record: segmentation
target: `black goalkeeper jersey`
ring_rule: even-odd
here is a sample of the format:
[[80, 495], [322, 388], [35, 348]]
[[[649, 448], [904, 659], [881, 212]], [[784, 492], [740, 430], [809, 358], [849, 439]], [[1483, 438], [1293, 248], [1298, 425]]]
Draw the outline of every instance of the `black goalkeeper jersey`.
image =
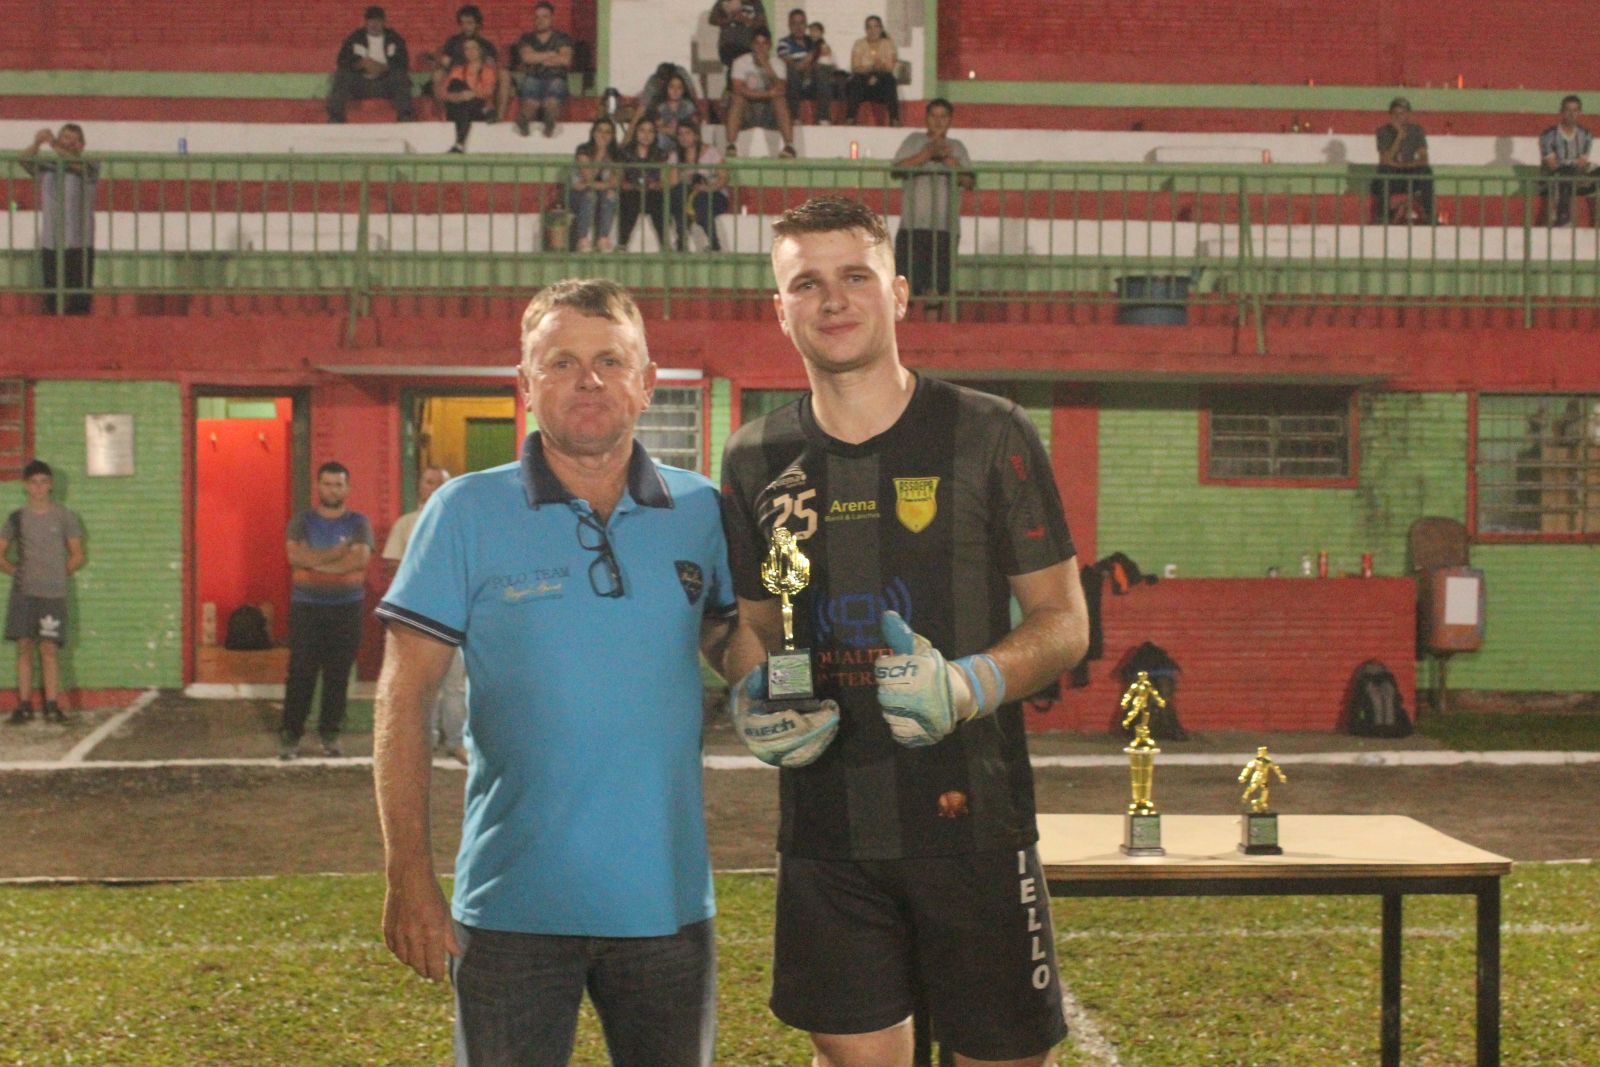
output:
[[878, 628], [883, 611], [894, 610], [951, 660], [987, 649], [1012, 629], [1008, 577], [1038, 571], [1075, 555], [1048, 459], [1026, 413], [1009, 401], [919, 375], [912, 400], [893, 428], [856, 446], [826, 436], [813, 419], [809, 395], [738, 430], [727, 443], [723, 465], [725, 523], [737, 594], [751, 600], [772, 599], [758, 577], [774, 525], [787, 526], [811, 561], [811, 582], [795, 600], [795, 642], [814, 651], [818, 694], [838, 701], [842, 712], [838, 737], [813, 765], [780, 771], [780, 852], [820, 859], [889, 859], [1027, 846], [1037, 840], [1033, 794], [1020, 703], [1006, 703], [995, 715], [964, 723], [939, 744], [914, 750], [894, 742], [877, 701], [872, 662], [888, 652]]

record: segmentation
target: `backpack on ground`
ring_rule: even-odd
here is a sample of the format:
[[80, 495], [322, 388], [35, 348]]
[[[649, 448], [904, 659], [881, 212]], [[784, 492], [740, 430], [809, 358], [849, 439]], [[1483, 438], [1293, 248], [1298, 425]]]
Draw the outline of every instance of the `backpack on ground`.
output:
[[246, 604], [238, 607], [228, 616], [224, 645], [225, 649], [237, 651], [251, 651], [271, 649], [273, 645], [264, 613], [256, 605]]
[[1401, 693], [1394, 675], [1382, 662], [1374, 659], [1362, 663], [1353, 674], [1348, 694], [1346, 710], [1349, 733], [1361, 736], [1396, 738], [1409, 736], [1413, 731], [1412, 723], [1404, 707]]
[[[1139, 672], [1146, 672], [1165, 703], [1164, 708], [1151, 703], [1149, 724], [1151, 736], [1159, 740], [1187, 740], [1189, 736], [1180, 723], [1175, 699], [1177, 682], [1181, 669], [1178, 664], [1165, 650], [1147, 640], [1127, 654], [1119, 665], [1118, 670], [1124, 689], [1135, 681]], [[1115, 712], [1114, 727], [1119, 730], [1124, 714], [1119, 705]], [[1129, 727], [1124, 733], [1131, 738], [1133, 734], [1133, 727]], [[1123, 693], [1118, 692], [1119, 703]]]

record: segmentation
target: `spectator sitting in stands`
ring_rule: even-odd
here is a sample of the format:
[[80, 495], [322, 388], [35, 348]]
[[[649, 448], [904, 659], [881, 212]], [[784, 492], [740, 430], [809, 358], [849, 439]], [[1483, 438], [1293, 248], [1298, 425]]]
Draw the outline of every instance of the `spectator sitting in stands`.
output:
[[575, 219], [573, 232], [576, 251], [588, 251], [595, 248], [603, 252], [612, 248], [610, 235], [618, 205], [618, 164], [622, 159], [616, 143], [616, 131], [609, 118], [603, 116], [592, 122], [589, 140], [575, 150], [575, 166], [568, 195], [569, 207]]
[[512, 73], [517, 85], [519, 101], [516, 125], [519, 135], [528, 136], [533, 119], [541, 118], [544, 137], [553, 136], [561, 115], [562, 107], [569, 94], [568, 77], [573, 60], [574, 41], [569, 35], [553, 28], [554, 8], [547, 0], [542, 0], [534, 8], [535, 28], [518, 39], [512, 50], [513, 58]]
[[[465, 45], [468, 41], [475, 41], [479, 46], [483, 59], [497, 66], [497, 78], [495, 106], [482, 121], [495, 122], [504, 110], [510, 89], [510, 79], [499, 72], [499, 57], [497, 47], [482, 33], [483, 19], [481, 11], [476, 5], [469, 4], [457, 9], [456, 20], [460, 31], [447, 39], [437, 52], [424, 57], [434, 63], [436, 70], [445, 72], [466, 62]], [[446, 100], [439, 94], [438, 81], [435, 77], [434, 92], [441, 108], [445, 108]]]
[[686, 88], [686, 94], [691, 100], [699, 102], [694, 87], [694, 83], [688, 70], [680, 65], [669, 62], [659, 63], [642, 88], [637, 98], [641, 113], [648, 113], [665, 95], [666, 82], [676, 75], [682, 80]]
[[662, 167], [652, 165], [665, 162], [668, 157], [657, 144], [657, 131], [654, 119], [642, 115], [636, 122], [621, 154], [624, 165], [621, 172], [619, 203], [620, 222], [617, 247], [626, 249], [641, 211], [649, 215], [661, 247], [666, 247], [663, 229], [664, 204]]
[[[1595, 196], [1596, 182], [1575, 180], [1593, 175], [1596, 168], [1590, 161], [1593, 139], [1592, 133], [1576, 121], [1582, 112], [1581, 98], [1576, 95], [1567, 95], [1561, 102], [1559, 122], [1543, 131], [1539, 140], [1541, 169], [1556, 179], [1544, 183], [1543, 191], [1546, 207], [1546, 224], [1552, 226], [1570, 226], [1573, 195], [1588, 197]], [[1591, 217], [1595, 213], [1591, 203]]]
[[716, 0], [711, 9], [709, 19], [711, 25], [719, 28], [718, 53], [720, 61], [730, 69], [737, 58], [751, 51], [753, 36], [758, 29], [768, 29], [768, 24], [762, 0]]
[[715, 223], [716, 216], [727, 213], [729, 201], [725, 191], [728, 181], [726, 169], [717, 165], [723, 162], [722, 154], [714, 147], [703, 144], [700, 127], [691, 121], [677, 126], [675, 155], [678, 166], [672, 169], [673, 179], [670, 196], [670, 209], [675, 223], [677, 251], [685, 251], [688, 223], [697, 222], [706, 233], [710, 251], [721, 251], [721, 246]]
[[820, 66], [818, 43], [808, 34], [806, 15], [802, 8], [791, 9], [788, 17], [790, 34], [777, 43], [777, 56], [785, 65], [786, 101], [793, 121], [799, 120], [801, 102], [808, 99], [813, 102], [815, 122], [819, 125], [830, 125], [833, 94], [833, 71]]
[[675, 73], [667, 77], [662, 96], [655, 100], [652, 108], [647, 113], [657, 121], [658, 141], [665, 152], [675, 152], [678, 146], [677, 131], [682, 124], [698, 125], [698, 105], [689, 94], [687, 81]]
[[898, 53], [894, 42], [884, 31], [882, 19], [874, 14], [865, 20], [865, 36], [854, 44], [851, 56], [851, 74], [845, 88], [848, 124], [855, 124], [860, 105], [868, 101], [881, 103], [887, 111], [891, 126], [900, 126], [897, 74]]
[[336, 69], [326, 107], [331, 123], [345, 123], [347, 105], [350, 100], [380, 98], [391, 100], [399, 122], [412, 119], [412, 87], [409, 71], [409, 57], [404, 39], [394, 30], [387, 28], [384, 8], [370, 5], [365, 12], [363, 26], [351, 32], [343, 42], [336, 60]]
[[809, 24], [808, 31], [816, 57], [816, 65], [819, 73], [830, 79], [830, 91], [832, 99], [840, 99], [843, 95], [844, 86], [849, 76], [848, 72], [839, 70], [830, 46], [825, 39], [825, 27], [822, 22], [816, 21]]
[[448, 151], [455, 154], [464, 152], [472, 121], [488, 121], [495, 105], [498, 80], [496, 64], [486, 58], [478, 39], [468, 38], [463, 45], [464, 62], [445, 70], [437, 70], [434, 75], [434, 95], [444, 103], [447, 118], [455, 125], [455, 142]]
[[753, 35], [759, 29], [769, 29], [762, 0], [715, 0], [709, 14], [710, 25], [718, 28], [718, 56], [727, 71], [727, 85], [721, 99], [721, 115], [725, 121], [732, 98], [732, 66], [737, 59], [751, 51]]
[[737, 155], [736, 143], [739, 133], [745, 126], [777, 129], [784, 143], [779, 155], [786, 158], [794, 158], [792, 119], [787, 105], [785, 83], [774, 66], [771, 54], [771, 33], [763, 28], [755, 31], [751, 41], [753, 51], [736, 59], [730, 69], [730, 84], [732, 95], [727, 118], [727, 156]]
[[[1414, 218], [1427, 225], [1434, 221], [1433, 186], [1425, 132], [1421, 126], [1411, 121], [1411, 105], [1405, 97], [1396, 97], [1389, 105], [1390, 121], [1376, 129], [1376, 142], [1379, 158], [1377, 172], [1380, 176], [1395, 175], [1401, 177], [1379, 178], [1371, 183], [1373, 222], [1409, 222]], [[1391, 201], [1397, 193], [1405, 196], [1398, 216]]]

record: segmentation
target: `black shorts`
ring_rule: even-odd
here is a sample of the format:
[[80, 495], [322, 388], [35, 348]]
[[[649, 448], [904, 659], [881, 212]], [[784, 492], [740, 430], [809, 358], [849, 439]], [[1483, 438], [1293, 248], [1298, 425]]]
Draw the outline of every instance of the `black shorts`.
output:
[[893, 1026], [912, 1014], [920, 995], [925, 998], [934, 1037], [946, 1049], [974, 1059], [1005, 1060], [1036, 1056], [1055, 1046], [1066, 1034], [1047, 891], [1034, 847], [958, 856], [882, 861], [841, 861], [781, 857], [776, 908], [774, 980], [770, 1007], [780, 1020], [799, 1029], [826, 1034], [865, 1034]]
[[66, 644], [67, 614], [67, 602], [65, 598], [47, 598], [30, 596], [19, 592], [14, 585], [9, 596], [4, 637], [13, 641], [25, 639], [51, 641], [59, 646]]
[[911, 295], [915, 297], [926, 295], [947, 295], [951, 287], [952, 253], [952, 234], [942, 230], [901, 228], [895, 235], [895, 260], [897, 273], [907, 278]]

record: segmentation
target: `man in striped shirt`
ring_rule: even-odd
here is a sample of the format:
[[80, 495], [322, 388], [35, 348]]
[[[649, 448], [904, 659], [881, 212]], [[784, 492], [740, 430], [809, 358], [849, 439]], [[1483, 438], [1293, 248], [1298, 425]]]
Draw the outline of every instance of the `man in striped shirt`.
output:
[[1593, 141], [1593, 133], [1576, 121], [1582, 113], [1582, 101], [1577, 95], [1567, 95], [1561, 102], [1559, 122], [1542, 132], [1539, 141], [1542, 170], [1555, 178], [1544, 183], [1547, 225], [1566, 226], [1571, 225], [1571, 207], [1574, 196], [1594, 197], [1597, 185], [1592, 181], [1581, 180], [1594, 173], [1595, 168], [1590, 159]]

